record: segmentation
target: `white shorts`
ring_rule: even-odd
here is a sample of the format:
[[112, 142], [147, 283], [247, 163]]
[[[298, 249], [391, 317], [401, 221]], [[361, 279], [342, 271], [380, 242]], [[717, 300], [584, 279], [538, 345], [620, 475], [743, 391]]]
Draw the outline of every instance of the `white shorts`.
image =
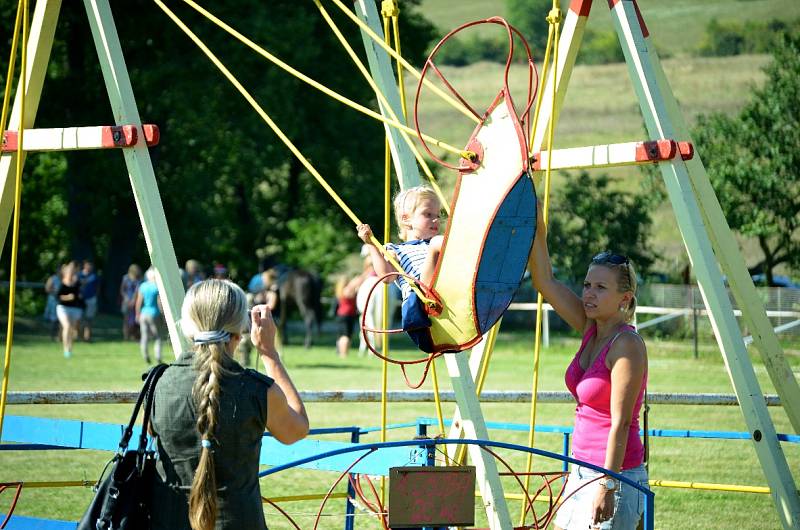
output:
[[83, 309], [77, 307], [65, 306], [60, 304], [56, 306], [56, 313], [59, 321], [63, 323], [64, 322], [71, 324], [78, 322], [82, 317], [83, 313]]
[[[601, 486], [598, 479], [603, 474], [589, 468], [572, 464], [564, 494], [564, 501], [558, 509], [554, 524], [564, 530], [589, 530], [591, 521], [591, 506], [597, 490]], [[614, 492], [615, 506], [614, 514], [611, 519], [602, 523], [599, 528], [603, 530], [635, 530], [643, 513], [645, 501], [644, 495], [638, 490], [625, 483], [620, 483], [620, 487]], [[648, 476], [643, 464], [637, 467], [622, 471], [621, 475], [644, 487], [648, 487]], [[589, 484], [593, 479], [595, 483]]]

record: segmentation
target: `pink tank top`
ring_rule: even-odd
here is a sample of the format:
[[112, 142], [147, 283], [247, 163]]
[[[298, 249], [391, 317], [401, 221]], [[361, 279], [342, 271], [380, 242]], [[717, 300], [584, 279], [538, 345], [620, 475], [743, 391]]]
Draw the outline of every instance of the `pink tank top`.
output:
[[[584, 335], [581, 346], [566, 371], [565, 378], [566, 385], [577, 401], [575, 423], [572, 441], [572, 450], [574, 458], [603, 467], [605, 461], [607, 442], [611, 424], [610, 402], [611, 388], [611, 374], [605, 363], [606, 357], [611, 345], [618, 335], [614, 336], [603, 348], [592, 365], [584, 371], [580, 364], [580, 356], [589, 340], [596, 334], [597, 326], [592, 326]], [[623, 470], [639, 466], [643, 461], [644, 450], [639, 434], [639, 415], [647, 381], [647, 372], [645, 371], [643, 382], [633, 410], [624, 460], [622, 466]], [[636, 331], [633, 326], [625, 325], [619, 331]]]

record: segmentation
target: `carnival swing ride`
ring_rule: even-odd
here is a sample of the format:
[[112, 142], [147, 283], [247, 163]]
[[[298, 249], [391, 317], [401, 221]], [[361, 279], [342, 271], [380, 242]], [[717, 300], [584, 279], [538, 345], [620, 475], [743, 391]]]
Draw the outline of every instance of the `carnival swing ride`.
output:
[[[292, 496], [289, 500], [322, 500], [308, 527], [319, 528], [330, 498], [348, 497], [343, 517], [345, 529], [354, 528], [354, 506], [381, 527], [471, 525], [470, 514], [453, 515], [454, 493], [465, 476], [458, 473], [470, 468], [488, 528], [547, 528], [561, 502], [564, 472], [531, 472], [534, 453], [564, 462], [572, 459], [533, 448], [543, 300], [538, 300], [530, 423], [527, 447], [490, 441], [478, 398], [486, 377], [497, 327], [523, 277], [536, 226], [537, 205], [531, 172], [544, 174], [543, 215], [547, 223], [551, 169], [570, 167], [564, 158], [577, 159], [582, 154], [552, 151], [556, 109], [567, 85], [562, 78], [571, 67], [590, 2], [573, 2], [566, 20], [568, 51], [559, 60], [560, 31], [564, 20], [557, 0], [547, 18], [548, 34], [540, 80], [530, 48], [519, 31], [498, 16], [454, 28], [432, 51], [420, 72], [400, 54], [398, 4], [393, 0], [384, 0], [379, 14], [372, 0], [357, 0], [352, 10], [340, 0], [328, 0], [359, 28], [367, 46], [369, 68], [363, 63], [321, 1], [314, 4], [377, 97], [380, 113], [345, 97], [290, 66], [193, 0], [182, 0], [200, 15], [271, 63], [336, 100], [384, 124], [394, 157], [409, 156], [426, 176], [450, 217], [433, 280], [428, 286], [414, 279], [411, 286], [424, 312], [424, 329], [404, 325], [403, 330], [363, 330], [383, 332], [381, 348], [369, 348], [383, 360], [380, 443], [326, 445], [318, 440], [283, 449], [265, 438], [261, 464], [271, 465], [261, 476], [300, 466], [340, 472], [325, 494]], [[486, 110], [474, 109], [451, 84], [434, 61], [449, 37], [478, 25], [494, 25], [507, 35], [508, 53], [496, 97]], [[157, 142], [157, 129], [141, 126], [107, 0], [85, 0], [112, 105], [118, 115], [137, 127], [120, 146], [136, 150], [136, 130], [148, 141]], [[409, 387], [418, 388], [431, 370], [439, 438], [387, 443], [387, 373], [391, 363], [399, 365]], [[142, 141], [140, 157], [126, 158], [134, 188], [142, 183], [157, 208], [139, 209], [153, 263], [159, 268], [174, 350], [180, 351], [174, 319], [183, 294], [175, 281], [177, 267], [154, 181], [139, 178], [141, 160], [153, 172]], [[231, 71], [163, 0], [153, 0], [228, 80], [355, 225], [362, 222]], [[420, 94], [424, 89], [443, 99], [476, 125], [461, 149], [424, 133], [420, 124]], [[668, 162], [692, 157], [691, 144], [666, 139], [661, 131], [650, 134], [659, 141], [605, 146], [608, 164]], [[387, 332], [424, 332], [424, 356], [410, 361], [390, 358]], [[445, 358], [458, 406], [446, 434], [435, 360]], [[515, 102], [508, 81], [515, 50], [522, 49], [527, 73], [527, 97]], [[458, 174], [452, 199], [445, 198], [415, 139], [432, 160]], [[32, 119], [24, 119], [26, 90], [17, 93], [20, 111], [10, 117], [16, 126], [17, 180], [22, 173], [23, 129], [32, 127]], [[13, 42], [22, 34], [21, 86], [26, 86], [27, 0], [20, 0]], [[16, 180], [9, 320], [12, 324], [21, 181]], [[403, 71], [418, 78], [413, 112], [414, 127], [408, 126]], [[427, 472], [439, 486], [423, 490], [401, 486], [414, 468]], [[518, 524], [512, 524], [504, 486], [518, 488], [521, 505]], [[509, 449], [527, 453], [526, 470], [517, 473], [499, 451]], [[55, 26], [60, 2], [41, 0], [37, 6]], [[646, 502], [645, 528], [653, 528], [653, 493], [633, 483], [643, 493]], [[385, 174], [385, 244], [389, 237], [390, 163]], [[5, 404], [11, 336], [9, 331], [0, 412], [0, 435]], [[397, 170], [401, 188], [420, 184], [416, 168], [412, 174]], [[423, 365], [422, 379], [414, 385], [405, 374], [407, 365]], [[0, 132], [6, 124], [12, 82], [8, 75]], [[474, 511], [473, 486], [460, 497], [466, 512]], [[302, 528], [274, 499], [265, 499], [296, 528]], [[385, 478], [393, 470], [389, 486], [397, 491], [386, 506]], [[458, 157], [456, 162], [442, 160], [433, 148]], [[384, 255], [399, 275], [406, 274], [390, 254]], [[640, 23], [632, 43], [648, 36]], [[431, 71], [450, 94], [428, 79]], [[111, 87], [116, 82], [122, 96], [115, 98]], [[391, 74], [391, 59], [397, 63], [397, 78]], [[336, 493], [339, 484], [347, 484], [347, 493]], [[9, 71], [14, 72], [15, 44]], [[383, 249], [383, 243], [372, 237], [376, 248]], [[473, 348], [468, 364], [464, 350]], [[464, 467], [468, 455], [474, 468]], [[82, 440], [77, 447], [93, 447]], [[47, 40], [37, 33], [37, 44]]]

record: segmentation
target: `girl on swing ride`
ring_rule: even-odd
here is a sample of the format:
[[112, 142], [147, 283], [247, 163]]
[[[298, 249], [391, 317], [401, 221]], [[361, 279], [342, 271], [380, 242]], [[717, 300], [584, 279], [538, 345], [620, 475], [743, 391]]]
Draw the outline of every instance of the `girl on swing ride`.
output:
[[429, 285], [433, 277], [437, 260], [441, 251], [443, 238], [439, 234], [441, 203], [433, 190], [425, 186], [417, 186], [399, 192], [393, 201], [395, 214], [399, 229], [399, 233], [402, 243], [396, 244], [390, 243], [386, 245], [386, 250], [401, 266], [410, 278], [394, 273], [394, 269], [372, 242], [372, 231], [368, 224], [357, 225], [358, 236], [367, 246], [376, 273], [384, 278], [383, 282], [389, 282], [397, 275], [397, 283], [401, 290], [403, 305], [403, 314], [407, 315], [413, 310], [418, 300], [408, 281], [419, 280], [424, 285]]
[[[461, 351], [474, 346], [504, 313], [521, 282], [534, 236], [536, 203], [527, 154], [526, 124], [536, 92], [533, 81], [536, 71], [527, 43], [521, 38], [529, 67], [527, 100], [521, 114], [515, 107], [508, 85], [508, 76], [514, 49], [514, 37], [520, 34], [502, 19], [493, 18], [460, 26], [439, 42], [430, 55], [422, 71], [415, 98], [414, 119], [418, 138], [430, 156], [440, 165], [458, 172], [447, 231], [444, 236], [438, 236], [441, 202], [428, 187], [417, 187], [404, 190], [395, 198], [394, 207], [402, 244], [388, 244], [381, 250], [372, 243], [369, 248], [374, 260], [386, 275], [384, 281], [396, 280], [403, 293], [403, 327], [422, 351], [432, 354]], [[484, 113], [480, 114], [469, 106], [444, 77], [433, 61], [443, 44], [456, 33], [481, 22], [504, 26], [509, 40], [509, 53], [502, 86], [494, 101]], [[431, 152], [420, 129], [418, 115], [420, 91], [428, 71], [433, 71], [469, 110], [478, 123], [465, 148], [458, 167], [442, 161]], [[374, 241], [369, 225], [357, 226], [358, 236], [367, 244]], [[391, 261], [399, 262], [402, 271], [397, 271]]]

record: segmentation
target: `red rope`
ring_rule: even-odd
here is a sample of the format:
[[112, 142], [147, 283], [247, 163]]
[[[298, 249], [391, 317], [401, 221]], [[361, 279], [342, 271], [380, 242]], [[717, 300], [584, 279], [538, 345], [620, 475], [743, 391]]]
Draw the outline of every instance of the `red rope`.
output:
[[329, 489], [325, 496], [324, 496], [316, 517], [313, 528], [316, 530], [320, 521], [323, 510], [333, 491], [345, 475], [349, 473], [351, 469], [367, 456], [371, 454], [377, 450], [377, 448], [372, 448], [354, 461], [348, 468], [343, 471]]
[[449, 164], [436, 156], [425, 141], [422, 134], [419, 123], [419, 100], [424, 79], [430, 67], [453, 95], [483, 124], [487, 115], [480, 116], [474, 109], [458, 92], [444, 76], [434, 62], [434, 58], [439, 52], [444, 43], [458, 33], [473, 26], [483, 24], [496, 24], [504, 27], [508, 36], [509, 48], [503, 75], [502, 92], [509, 102], [512, 109], [516, 111], [508, 84], [509, 71], [513, 60], [514, 50], [514, 36], [518, 37], [522, 43], [525, 51], [528, 65], [528, 92], [525, 106], [522, 112], [517, 115], [527, 144], [528, 128], [526, 124], [532, 106], [535, 100], [538, 88], [538, 73], [531, 52], [530, 47], [523, 35], [516, 28], [500, 17], [492, 17], [490, 18], [466, 23], [456, 28], [445, 35], [434, 48], [429, 55], [422, 70], [414, 101], [414, 122], [418, 137], [423, 147], [431, 158], [442, 166], [458, 171], [463, 168]]
[[0, 525], [0, 530], [5, 529], [14, 511], [21, 494], [23, 483], [21, 482], [14, 482], [8, 483], [0, 484], [0, 494], [2, 494], [7, 488], [12, 486], [16, 489], [13, 500], [3, 521]]
[[388, 524], [388, 519], [385, 512], [385, 508], [382, 503], [379, 495], [372, 481], [368, 475], [367, 477], [367, 482], [371, 489], [374, 496], [375, 496], [378, 507], [378, 514], [380, 517], [384, 530], [390, 530]]
[[[438, 300], [433, 290], [428, 286], [416, 279], [408, 275], [393, 271], [383, 275], [375, 283], [368, 292], [364, 311], [361, 318], [361, 329], [364, 340], [368, 350], [378, 358], [393, 364], [400, 365], [403, 376], [408, 387], [415, 389], [420, 388], [424, 383], [433, 360], [443, 354], [443, 352], [431, 353], [424, 357], [411, 360], [401, 360], [392, 358], [377, 351], [370, 341], [368, 336], [368, 332], [383, 334], [394, 334], [426, 328], [402, 329], [387, 329], [389, 330], [371, 328], [366, 326], [366, 318], [369, 308], [369, 303], [372, 298], [374, 290], [379, 286], [381, 286], [386, 278], [397, 276], [402, 276], [408, 281], [412, 281], [418, 284], [426, 296], [433, 298]], [[407, 365], [421, 364], [425, 363], [423, 373], [418, 383], [412, 383], [409, 379], [405, 369]]]
[[[483, 446], [479, 446], [483, 450], [490, 454], [504, 466], [508, 471], [508, 473], [502, 473], [501, 476], [512, 476], [518, 483], [523, 493], [526, 503], [524, 513], [526, 518], [529, 511], [533, 516], [532, 524], [514, 528], [514, 530], [534, 530], [545, 529], [555, 516], [556, 511], [554, 508], [564, 491], [565, 483], [562, 483], [561, 488], [557, 496], [553, 497], [552, 492], [552, 482], [566, 476], [565, 472], [520, 473], [515, 471], [508, 463], [495, 452], [488, 448]], [[538, 518], [533, 503], [533, 502], [546, 487], [550, 495], [550, 500], [546, 512]], [[531, 495], [520, 478], [527, 475], [537, 476], [541, 477], [544, 483], [533, 495]], [[548, 479], [547, 476], [553, 476]]]
[[372, 504], [366, 497], [363, 491], [361, 484], [361, 474], [355, 474], [350, 476], [350, 482], [353, 487], [356, 497], [371, 513], [375, 515], [379, 515], [380, 511], [378, 507]]
[[274, 502], [262, 496], [262, 502], [266, 503], [274, 507], [278, 511], [293, 525], [296, 530], [302, 530], [288, 513], [281, 508]]

